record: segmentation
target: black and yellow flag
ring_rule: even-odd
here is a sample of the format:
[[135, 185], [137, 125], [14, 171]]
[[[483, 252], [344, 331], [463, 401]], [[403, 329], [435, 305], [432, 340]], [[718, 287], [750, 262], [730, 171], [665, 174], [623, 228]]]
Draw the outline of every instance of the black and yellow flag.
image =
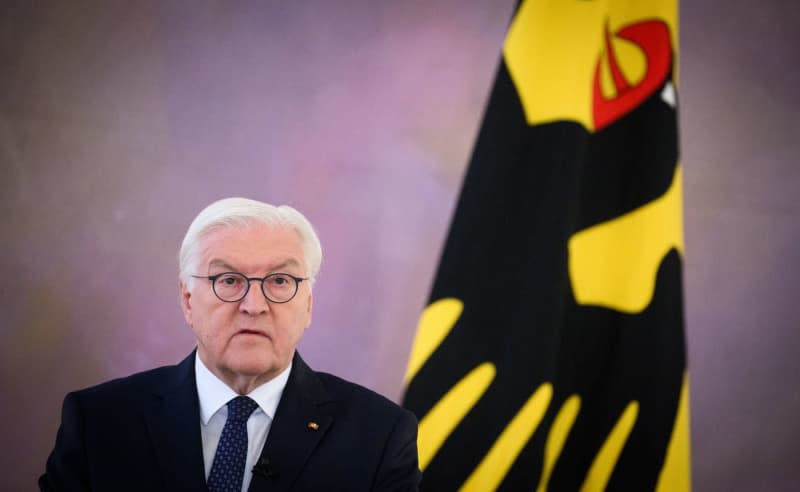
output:
[[593, 0], [526, 0], [518, 8], [509, 27], [498, 72], [427, 307], [422, 314], [406, 374], [405, 405], [420, 417], [419, 454], [424, 490], [566, 490], [681, 491], [690, 489], [688, 386], [682, 300], [682, 231], [681, 178], [677, 145], [677, 1]]

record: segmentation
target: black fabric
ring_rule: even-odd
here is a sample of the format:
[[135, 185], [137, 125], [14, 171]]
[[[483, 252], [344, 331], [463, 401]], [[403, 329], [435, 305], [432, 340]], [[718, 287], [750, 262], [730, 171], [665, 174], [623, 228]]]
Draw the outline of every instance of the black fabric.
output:
[[[48, 460], [46, 472], [39, 480], [40, 490], [76, 491], [206, 491], [200, 429], [199, 407], [194, 371], [194, 353], [177, 366], [163, 367], [68, 394], [65, 400], [55, 447]], [[372, 391], [328, 374], [315, 372], [296, 354], [288, 381], [280, 402], [266, 443], [254, 471], [249, 491], [362, 490], [416, 490], [420, 477], [417, 462], [416, 440], [417, 426], [413, 415]]]

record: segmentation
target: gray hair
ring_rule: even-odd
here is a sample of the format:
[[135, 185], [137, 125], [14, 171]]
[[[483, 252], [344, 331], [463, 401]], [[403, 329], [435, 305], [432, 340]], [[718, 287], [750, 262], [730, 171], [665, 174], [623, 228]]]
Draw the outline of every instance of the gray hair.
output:
[[226, 227], [244, 227], [259, 224], [295, 230], [300, 238], [309, 284], [313, 285], [320, 268], [322, 257], [320, 241], [310, 222], [298, 211], [287, 205], [276, 206], [247, 198], [225, 198], [212, 203], [200, 212], [190, 225], [183, 240], [179, 253], [179, 275], [184, 284], [191, 287], [193, 270], [197, 267], [198, 257], [201, 243], [212, 231]]

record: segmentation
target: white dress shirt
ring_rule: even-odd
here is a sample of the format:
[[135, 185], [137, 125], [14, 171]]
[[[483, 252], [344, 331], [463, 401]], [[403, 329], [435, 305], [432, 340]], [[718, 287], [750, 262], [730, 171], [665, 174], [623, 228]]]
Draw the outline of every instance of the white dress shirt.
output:
[[[195, 364], [196, 381], [199, 399], [202, 442], [206, 479], [210, 472], [218, 443], [227, 418], [227, 402], [239, 395], [209, 370], [196, 353]], [[292, 365], [288, 367], [276, 377], [256, 388], [248, 396], [258, 404], [258, 408], [252, 413], [247, 422], [248, 448], [242, 487], [243, 492], [247, 492], [252, 476], [252, 469], [259, 457], [268, 435], [280, 399], [287, 382]]]

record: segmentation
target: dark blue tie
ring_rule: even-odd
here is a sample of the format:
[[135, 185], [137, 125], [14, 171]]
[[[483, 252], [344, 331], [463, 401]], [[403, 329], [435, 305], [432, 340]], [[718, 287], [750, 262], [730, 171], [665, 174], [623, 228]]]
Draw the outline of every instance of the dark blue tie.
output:
[[241, 492], [247, 454], [248, 440], [246, 423], [250, 415], [258, 406], [256, 402], [247, 396], [239, 396], [227, 402], [228, 414], [217, 448], [207, 482], [210, 492]]

